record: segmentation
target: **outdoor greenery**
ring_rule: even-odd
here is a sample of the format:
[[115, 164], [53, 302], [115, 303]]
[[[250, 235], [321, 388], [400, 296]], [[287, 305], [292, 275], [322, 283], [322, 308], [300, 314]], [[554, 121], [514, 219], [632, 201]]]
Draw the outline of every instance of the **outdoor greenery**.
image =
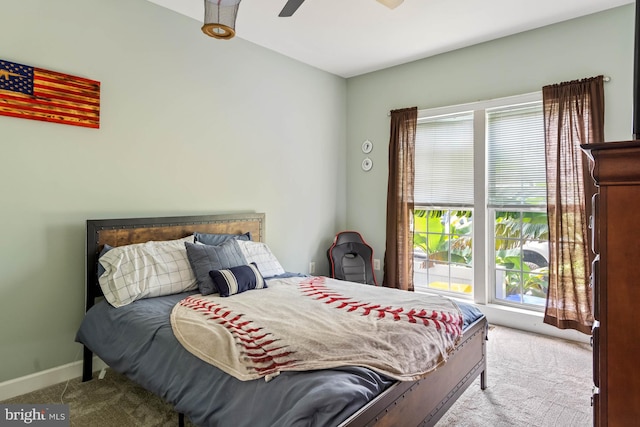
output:
[[449, 262], [471, 266], [472, 260], [472, 211], [428, 210], [414, 210], [414, 248], [418, 248], [428, 255], [428, 260]]
[[537, 262], [527, 259], [527, 255], [524, 250], [527, 243], [532, 243], [548, 241], [549, 235], [547, 216], [546, 212], [522, 212], [505, 211], [496, 213], [495, 226], [496, 258], [496, 266], [504, 270], [505, 297], [514, 296], [519, 296], [521, 301], [522, 296], [527, 295], [542, 298], [546, 298], [548, 286], [548, 256], [545, 263]]
[[[497, 272], [502, 272], [502, 283], [496, 284], [503, 287], [504, 298], [521, 302], [524, 295], [528, 295], [542, 298], [546, 297], [548, 285], [548, 254], [546, 260], [541, 259], [538, 253], [538, 259], [528, 259], [529, 256], [536, 255], [533, 250], [528, 250], [527, 245], [538, 246], [547, 242], [549, 232], [546, 212], [516, 211], [496, 211], [495, 216], [495, 255]], [[471, 267], [472, 263], [472, 246], [473, 212], [468, 210], [415, 209], [414, 214], [414, 254], [426, 257], [426, 266], [433, 262], [445, 262], [455, 265]]]

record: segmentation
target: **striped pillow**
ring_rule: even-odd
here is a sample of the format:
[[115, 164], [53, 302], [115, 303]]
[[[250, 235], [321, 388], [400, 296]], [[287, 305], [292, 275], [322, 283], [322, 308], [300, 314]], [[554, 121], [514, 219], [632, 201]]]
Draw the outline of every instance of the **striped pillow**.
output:
[[215, 284], [219, 292], [220, 296], [225, 297], [244, 292], [249, 290], [267, 288], [267, 285], [255, 262], [248, 265], [239, 266], [221, 270], [213, 270], [208, 273]]

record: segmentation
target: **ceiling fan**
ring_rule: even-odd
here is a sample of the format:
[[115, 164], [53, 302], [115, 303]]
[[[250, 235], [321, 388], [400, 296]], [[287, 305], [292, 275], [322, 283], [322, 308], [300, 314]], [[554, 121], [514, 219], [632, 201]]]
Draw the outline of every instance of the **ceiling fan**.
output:
[[[235, 24], [238, 11], [241, 0], [204, 0], [204, 6], [205, 12], [204, 23], [201, 29], [207, 35], [216, 39], [229, 40], [235, 36]], [[291, 17], [302, 4], [306, 0], [288, 0], [278, 17]], [[392, 9], [401, 4], [405, 0], [376, 0], [379, 2]]]
[[301, 5], [304, 1], [305, 0], [288, 0], [284, 7], [278, 16], [281, 17], [289, 17], [293, 15]]
[[[297, 10], [305, 0], [288, 0], [284, 7], [278, 16], [281, 17], [291, 17]], [[376, 0], [379, 2], [392, 9], [400, 5], [404, 0]]]

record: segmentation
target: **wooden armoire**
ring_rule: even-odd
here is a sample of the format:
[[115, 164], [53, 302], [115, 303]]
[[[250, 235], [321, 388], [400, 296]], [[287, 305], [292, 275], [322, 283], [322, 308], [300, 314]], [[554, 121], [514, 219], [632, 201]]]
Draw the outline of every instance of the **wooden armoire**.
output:
[[593, 178], [599, 190], [593, 201], [592, 240], [596, 257], [592, 270], [592, 280], [595, 323], [593, 329], [593, 337], [594, 425], [615, 427], [640, 426], [640, 140], [582, 145], [583, 149], [590, 158]]

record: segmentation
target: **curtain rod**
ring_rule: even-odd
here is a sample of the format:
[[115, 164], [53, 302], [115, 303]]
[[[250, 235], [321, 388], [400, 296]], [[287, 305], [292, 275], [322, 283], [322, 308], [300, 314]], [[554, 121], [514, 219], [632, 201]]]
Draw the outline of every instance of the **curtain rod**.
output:
[[[609, 82], [611, 81], [611, 77], [609, 76], [603, 76], [603, 81], [605, 82]], [[481, 101], [477, 101], [469, 103], [470, 104], [478, 103], [483, 102], [490, 101], [492, 100], [485, 100]], [[433, 107], [427, 108], [422, 108], [418, 107], [418, 111], [432, 109]], [[523, 95], [516, 95], [513, 97], [527, 96], [533, 94], [525, 94]], [[386, 115], [389, 117], [392, 114], [389, 110]], [[511, 97], [507, 97], [505, 98], [509, 98]], [[439, 108], [437, 107], [435, 107], [435, 108]], [[464, 105], [466, 104], [461, 104]]]

